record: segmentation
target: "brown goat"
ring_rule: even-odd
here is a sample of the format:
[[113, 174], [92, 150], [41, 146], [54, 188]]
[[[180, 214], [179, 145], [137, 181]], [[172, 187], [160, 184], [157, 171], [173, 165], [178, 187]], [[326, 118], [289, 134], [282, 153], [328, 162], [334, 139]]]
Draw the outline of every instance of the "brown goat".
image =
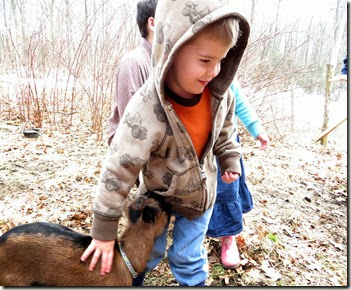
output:
[[[92, 237], [78, 233], [64, 226], [48, 223], [34, 223], [17, 226], [0, 237], [0, 285], [5, 286], [132, 286], [132, 276], [122, 257], [118, 246], [115, 247], [114, 262], [110, 273], [104, 276], [99, 275], [100, 261], [93, 272], [89, 272], [88, 268], [91, 257], [84, 263], [79, 260], [81, 256], [90, 243]], [[148, 193], [137, 198], [128, 206], [128, 213], [129, 223], [120, 240], [121, 245], [136, 272], [141, 273], [144, 269], [149, 258], [155, 239], [162, 233], [170, 218], [170, 209], [160, 196], [153, 193]]]

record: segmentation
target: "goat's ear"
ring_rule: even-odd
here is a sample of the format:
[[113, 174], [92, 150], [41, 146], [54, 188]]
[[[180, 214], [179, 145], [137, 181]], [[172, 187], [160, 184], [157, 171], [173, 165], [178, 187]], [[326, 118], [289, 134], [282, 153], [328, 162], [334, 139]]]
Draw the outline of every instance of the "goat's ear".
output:
[[158, 209], [149, 206], [145, 206], [143, 210], [142, 217], [143, 221], [147, 223], [154, 223], [155, 221], [157, 210]]
[[141, 213], [141, 211], [140, 210], [136, 210], [132, 208], [129, 208], [129, 217], [132, 224], [134, 224], [139, 220]]

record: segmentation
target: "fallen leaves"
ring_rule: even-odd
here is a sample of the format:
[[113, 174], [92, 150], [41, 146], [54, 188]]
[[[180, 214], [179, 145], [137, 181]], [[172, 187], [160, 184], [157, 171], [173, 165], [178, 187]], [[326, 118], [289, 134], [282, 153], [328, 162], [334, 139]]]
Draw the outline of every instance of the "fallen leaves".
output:
[[273, 268], [271, 267], [269, 262], [268, 260], [264, 260], [261, 267], [266, 276], [273, 280], [271, 281], [276, 281], [280, 279], [281, 279], [282, 275]]
[[[220, 240], [213, 238], [206, 238], [204, 244], [208, 254], [210, 277], [205, 284], [209, 286], [347, 286], [347, 173], [346, 150], [328, 149], [327, 151], [314, 144], [304, 144], [281, 142], [276, 142], [269, 152], [264, 152], [253, 146], [244, 148], [246, 178], [254, 200], [254, 209], [245, 215], [245, 225], [242, 233], [235, 238], [241, 255], [241, 265], [235, 269], [224, 269], [220, 261]], [[99, 177], [103, 159], [107, 150], [105, 142], [96, 142], [90, 132], [80, 127], [73, 127], [65, 132], [60, 132], [51, 128], [43, 128], [38, 139], [26, 139], [21, 134], [20, 124], [4, 126], [6, 130], [0, 130], [0, 156], [2, 161], [0, 165], [0, 235], [18, 224], [39, 221], [48, 221], [62, 224], [81, 232], [90, 233], [92, 218], [92, 202]], [[166, 257], [158, 267], [146, 276], [145, 286], [177, 286]], [[125, 226], [125, 220], [121, 219], [120, 225], [121, 231]]]
[[244, 247], [246, 246], [246, 242], [244, 238], [240, 235], [238, 235], [237, 237], [236, 235], [236, 240], [237, 246], [239, 250], [239, 251]]
[[[77, 127], [78, 133], [72, 127], [69, 135], [58, 134], [54, 130], [50, 137], [47, 130], [43, 129], [40, 137], [36, 139], [27, 139], [14, 131], [22, 131], [13, 125], [11, 134], [7, 133], [6, 138], [2, 137], [0, 141], [1, 154], [5, 161], [0, 169], [0, 201], [4, 206], [0, 205], [1, 211], [1, 220], [10, 221], [16, 224], [39, 221], [47, 221], [70, 225], [77, 230], [88, 229], [91, 225], [91, 202], [99, 176], [101, 161], [107, 148], [97, 143], [92, 147], [82, 147], [91, 136], [81, 134], [82, 130]], [[81, 215], [80, 208], [87, 208], [84, 212], [85, 221]], [[0, 227], [0, 234], [7, 230]]]

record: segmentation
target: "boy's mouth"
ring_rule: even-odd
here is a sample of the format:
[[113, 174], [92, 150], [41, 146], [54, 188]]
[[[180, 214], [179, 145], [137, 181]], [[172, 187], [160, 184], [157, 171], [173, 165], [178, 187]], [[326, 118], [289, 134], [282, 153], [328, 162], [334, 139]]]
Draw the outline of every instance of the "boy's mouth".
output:
[[199, 80], [200, 84], [204, 86], [208, 86], [206, 85], [210, 82], [209, 81], [205, 81]]

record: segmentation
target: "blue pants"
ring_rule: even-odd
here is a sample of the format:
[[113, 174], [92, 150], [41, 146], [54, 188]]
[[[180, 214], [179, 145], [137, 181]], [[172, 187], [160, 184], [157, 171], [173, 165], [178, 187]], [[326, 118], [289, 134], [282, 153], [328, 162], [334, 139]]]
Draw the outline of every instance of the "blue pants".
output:
[[[173, 274], [175, 278], [181, 286], [192, 286], [197, 285], [205, 281], [208, 277], [208, 264], [207, 253], [203, 245], [208, 225], [212, 212], [212, 208], [210, 208], [201, 216], [193, 220], [190, 220], [176, 213], [175, 214], [175, 221], [173, 231], [173, 242], [168, 251], [168, 260]], [[165, 230], [156, 240], [155, 244], [145, 271], [148, 272], [155, 268], [163, 258], [165, 254], [167, 243], [167, 226]]]
[[[213, 213], [208, 227], [207, 236], [216, 237], [231, 236], [239, 234], [243, 229], [243, 213], [249, 212], [253, 207], [253, 203], [251, 194], [246, 184], [245, 177], [245, 172], [242, 157], [240, 159], [242, 174], [238, 180], [230, 184], [225, 183], [221, 179], [221, 174], [218, 165], [217, 182], [217, 196], [215, 204], [214, 203]], [[239, 137], [237, 137], [237, 141], [239, 142]]]

